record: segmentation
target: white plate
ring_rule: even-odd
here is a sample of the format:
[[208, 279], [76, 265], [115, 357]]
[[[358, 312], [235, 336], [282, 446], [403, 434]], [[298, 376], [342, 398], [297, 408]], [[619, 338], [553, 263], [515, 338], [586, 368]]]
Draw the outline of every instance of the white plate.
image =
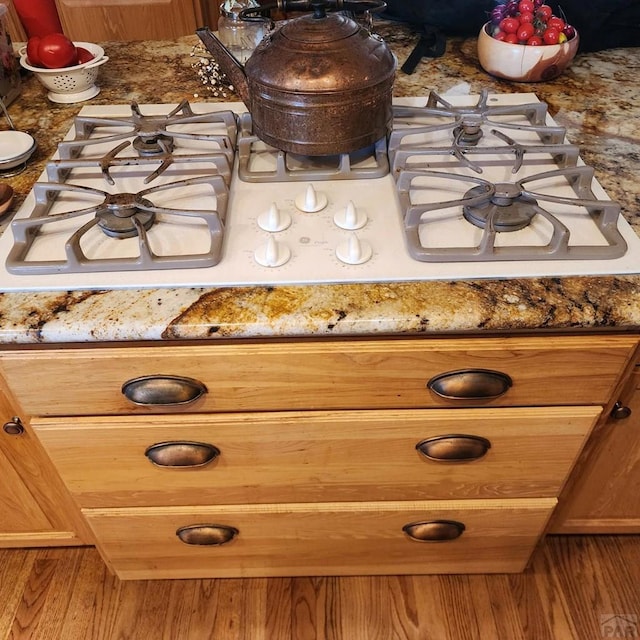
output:
[[35, 150], [36, 146], [36, 142], [32, 136], [22, 131], [9, 130], [0, 132], [0, 169], [9, 169], [25, 162]]

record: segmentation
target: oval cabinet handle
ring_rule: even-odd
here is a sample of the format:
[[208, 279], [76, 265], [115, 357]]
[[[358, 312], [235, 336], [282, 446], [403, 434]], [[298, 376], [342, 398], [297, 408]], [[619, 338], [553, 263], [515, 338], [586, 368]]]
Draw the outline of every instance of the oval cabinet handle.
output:
[[206, 443], [186, 441], [170, 441], [157, 443], [150, 446], [145, 450], [146, 457], [154, 464], [161, 467], [177, 468], [196, 467], [206, 466], [214, 460], [220, 455], [220, 450], [213, 445]]
[[188, 377], [158, 374], [138, 377], [125, 382], [122, 387], [122, 392], [129, 401], [136, 405], [154, 407], [163, 407], [183, 405], [193, 403], [207, 393], [207, 388], [202, 382]]
[[420, 542], [428, 542], [449, 541], [459, 538], [465, 530], [465, 525], [461, 522], [450, 520], [436, 520], [432, 521], [417, 522], [408, 524], [403, 527], [403, 532], [411, 539]]
[[491, 442], [487, 439], [479, 436], [462, 434], [448, 434], [433, 437], [423, 440], [416, 445], [416, 449], [425, 457], [431, 460], [441, 462], [466, 462], [481, 459], [488, 451], [491, 447]]
[[185, 544], [199, 546], [219, 546], [228, 543], [232, 540], [239, 534], [239, 530], [232, 526], [215, 524], [199, 524], [195, 525], [190, 525], [179, 528], [176, 532], [177, 537]]
[[492, 399], [502, 396], [510, 389], [513, 383], [511, 378], [506, 374], [498, 371], [483, 369], [464, 369], [440, 374], [430, 379], [427, 383], [427, 387], [433, 392], [442, 398], [458, 400], [469, 400]]

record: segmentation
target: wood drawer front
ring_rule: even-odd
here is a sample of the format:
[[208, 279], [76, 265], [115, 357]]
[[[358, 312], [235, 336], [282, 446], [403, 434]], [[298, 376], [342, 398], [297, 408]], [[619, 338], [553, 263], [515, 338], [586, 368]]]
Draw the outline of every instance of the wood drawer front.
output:
[[[460, 406], [507, 406], [605, 404], [636, 345], [635, 338], [623, 336], [558, 336], [539, 338], [494, 338], [325, 341], [251, 344], [221, 343], [198, 346], [170, 346], [25, 350], [0, 352], [0, 366], [25, 411], [32, 415], [74, 415], [149, 412], [149, 407], [134, 405], [123, 396], [122, 385], [130, 379], [157, 374], [188, 377], [202, 382], [209, 391], [198, 401], [178, 407], [181, 412], [207, 412], [312, 409], [401, 408]], [[492, 400], [448, 400], [426, 389], [426, 383], [436, 375], [470, 368], [503, 372], [514, 382], [505, 394]]]
[[[554, 507], [555, 499], [487, 501], [289, 504], [252, 506], [233, 505], [213, 507], [116, 509], [83, 511], [95, 534], [98, 547], [105, 560], [121, 579], [133, 579], [277, 576], [518, 572], [524, 569]], [[406, 524], [439, 520], [460, 522], [466, 528], [460, 537], [445, 541], [427, 542], [411, 540], [402, 530]], [[234, 527], [238, 533], [230, 542], [216, 546], [189, 545], [177, 539], [177, 529], [195, 524]]]
[[[179, 424], [170, 416], [105, 418], [35, 419], [32, 425], [76, 501], [83, 507], [150, 506], [199, 504], [431, 499], [556, 496], [600, 411], [600, 407], [568, 407], [560, 408], [527, 408], [279, 413], [182, 416]], [[489, 439], [490, 450], [479, 459], [462, 462], [434, 461], [417, 452], [416, 445], [426, 439], [449, 434], [465, 434]], [[154, 466], [144, 454], [153, 444], [169, 442], [205, 443], [218, 449], [221, 454], [206, 466], [174, 468]]]

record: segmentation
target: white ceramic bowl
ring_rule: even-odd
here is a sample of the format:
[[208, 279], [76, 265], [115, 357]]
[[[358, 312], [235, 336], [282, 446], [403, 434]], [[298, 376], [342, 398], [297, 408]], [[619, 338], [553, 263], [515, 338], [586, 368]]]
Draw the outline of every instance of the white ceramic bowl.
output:
[[579, 43], [579, 37], [578, 33], [571, 39], [561, 44], [533, 46], [529, 45], [513, 44], [498, 40], [489, 35], [490, 23], [486, 23], [480, 31], [478, 38], [478, 58], [483, 69], [491, 75], [510, 80], [525, 82], [536, 82], [550, 80], [560, 75], [570, 65], [576, 54]]
[[33, 66], [29, 64], [26, 53], [26, 47], [20, 48], [20, 63], [22, 67], [32, 72], [43, 86], [48, 90], [48, 97], [52, 102], [63, 103], [73, 103], [87, 100], [98, 94], [100, 90], [95, 83], [98, 76], [100, 66], [108, 61], [108, 57], [104, 55], [104, 49], [96, 44], [85, 42], [73, 42], [78, 47], [83, 47], [93, 54], [94, 58], [88, 62], [78, 65], [57, 69], [50, 69]]
[[[37, 148], [37, 144], [34, 138], [26, 132], [14, 130], [4, 130], [0, 132], [0, 169], [5, 177], [19, 173], [23, 167], [22, 167]], [[11, 170], [18, 168], [15, 172]]]

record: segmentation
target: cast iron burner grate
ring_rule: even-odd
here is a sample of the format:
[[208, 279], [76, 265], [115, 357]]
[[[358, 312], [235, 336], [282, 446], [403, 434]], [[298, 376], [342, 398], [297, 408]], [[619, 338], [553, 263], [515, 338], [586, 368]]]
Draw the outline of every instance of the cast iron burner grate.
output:
[[[525, 260], [609, 259], [622, 257], [627, 251], [627, 243], [618, 230], [619, 204], [610, 200], [598, 200], [591, 189], [595, 172], [589, 165], [564, 168], [527, 176], [513, 182], [492, 183], [479, 177], [432, 171], [405, 171], [400, 174], [397, 184], [401, 207], [404, 212], [405, 234], [410, 254], [416, 259], [425, 262]], [[457, 238], [449, 238], [447, 247], [431, 246], [430, 224], [438, 222], [448, 215], [457, 218], [461, 215], [477, 229], [481, 229], [480, 241], [470, 246], [456, 246]], [[550, 209], [561, 206], [565, 215], [585, 217], [598, 228], [603, 244], [570, 244], [571, 232]], [[538, 219], [546, 230], [533, 231], [537, 244], [500, 244], [500, 238], [509, 236], [533, 224]], [[572, 190], [572, 196], [563, 195], [555, 188], [547, 192], [545, 185], [563, 183]], [[442, 193], [458, 193], [461, 184], [465, 194], [459, 198], [442, 199]], [[430, 199], [429, 191], [437, 192], [435, 199]], [[426, 202], [413, 202], [426, 195]]]
[[140, 158], [136, 156], [119, 156], [120, 152], [129, 147], [131, 142], [126, 141], [106, 152], [103, 156], [88, 158], [76, 158], [68, 160], [51, 160], [46, 167], [47, 175], [50, 181], [63, 182], [68, 178], [72, 170], [90, 170], [94, 168], [99, 170], [102, 178], [110, 185], [116, 184], [111, 174], [113, 168], [135, 165], [140, 167], [144, 162], [151, 167], [156, 167], [143, 178], [144, 184], [148, 184], [156, 179], [177, 162], [184, 166], [197, 163], [203, 163], [211, 166], [212, 172], [222, 176], [228, 186], [231, 181], [231, 177], [233, 158], [233, 152], [197, 153], [177, 156], [169, 151], [152, 157]]
[[[188, 102], [184, 100], [167, 114], [143, 114], [137, 102], [130, 103], [131, 115], [114, 117], [78, 115], [74, 120], [75, 135], [73, 140], [63, 141], [58, 145], [58, 154], [61, 159], [75, 159], [94, 145], [102, 145], [132, 138], [131, 144], [140, 157], [166, 157], [181, 153], [180, 142], [202, 141], [229, 157], [230, 161], [233, 157], [237, 134], [236, 116], [231, 110], [202, 113], [195, 113]], [[194, 132], [188, 129], [193, 125], [202, 124], [216, 125], [222, 131], [212, 133]]]
[[355, 152], [326, 156], [305, 156], [283, 151], [270, 146], [263, 142], [253, 133], [250, 114], [244, 113], [239, 116], [238, 149], [238, 177], [245, 182], [289, 182], [339, 180], [360, 180], [384, 177], [389, 173], [389, 164], [386, 139], [382, 138], [373, 145]]
[[549, 119], [547, 105], [542, 102], [492, 105], [488, 92], [484, 90], [473, 104], [454, 106], [432, 91], [423, 107], [394, 106], [394, 128], [389, 141], [389, 154], [403, 217], [406, 243], [411, 257], [424, 262], [449, 262], [539, 260], [611, 259], [624, 256], [628, 245], [619, 230], [620, 205], [607, 199], [599, 199], [594, 193], [594, 170], [580, 162], [579, 147], [567, 143], [564, 129]]
[[[6, 261], [7, 270], [12, 273], [61, 273], [117, 271], [152, 269], [199, 268], [214, 266], [221, 260], [224, 225], [229, 197], [229, 187], [221, 175], [205, 175], [162, 183], [136, 192], [123, 192], [111, 193], [94, 187], [72, 183], [38, 182], [34, 186], [35, 207], [28, 218], [14, 220], [11, 225], [15, 241]], [[207, 236], [206, 249], [189, 253], [163, 253], [161, 244], [156, 250], [151, 234], [156, 226], [174, 224], [181, 233], [185, 224], [199, 227], [199, 236]], [[124, 238], [134, 238], [138, 249], [131, 255], [106, 257], [90, 255], [83, 242], [90, 247], [96, 240], [96, 229], [100, 229], [110, 243], [125, 242]], [[64, 257], [37, 259], [30, 255], [35, 243], [50, 235], [54, 236], [64, 234]], [[173, 208], [155, 201], [175, 197], [178, 203], [182, 193], [198, 189], [197, 201], [214, 204], [215, 208], [209, 209]], [[128, 163], [127, 169], [143, 167], [153, 162], [145, 157]], [[73, 210], [51, 211], [68, 199], [73, 202]], [[53, 163], [48, 168], [49, 173], [60, 171], [62, 167]], [[65, 161], [63, 169], [69, 170], [74, 161]], [[84, 161], [75, 161], [82, 171]]]
[[[525, 153], [533, 154], [541, 152], [556, 154], [558, 163], [564, 166], [578, 159], [579, 148], [565, 143], [566, 131], [564, 127], [547, 124], [547, 105], [541, 102], [511, 105], [489, 105], [489, 93], [484, 89], [473, 106], [454, 106], [434, 92], [430, 93], [425, 106], [404, 106], [394, 105], [394, 122], [388, 145], [392, 171], [396, 176], [405, 166], [409, 157], [426, 159], [423, 163], [412, 168], [436, 168], [431, 158], [445, 154], [455, 162], [482, 174], [482, 167], [469, 156], [506, 151], [513, 154], [515, 159], [514, 173], [522, 165]], [[527, 144], [516, 138], [523, 133]], [[538, 139], [538, 144], [533, 144], [532, 137]]]

